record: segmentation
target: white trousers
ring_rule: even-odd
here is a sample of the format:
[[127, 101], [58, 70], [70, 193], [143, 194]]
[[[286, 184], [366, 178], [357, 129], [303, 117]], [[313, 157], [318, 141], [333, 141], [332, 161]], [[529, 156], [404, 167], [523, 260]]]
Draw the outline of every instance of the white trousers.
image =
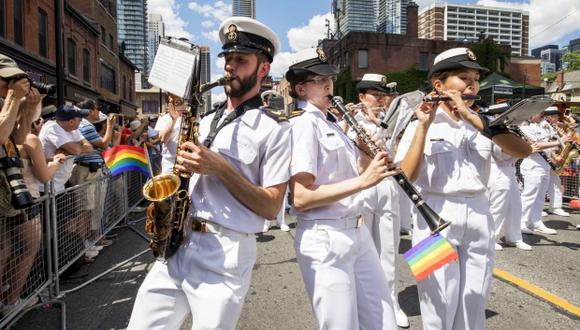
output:
[[220, 234], [189, 232], [189, 238], [173, 257], [166, 263], [156, 262], [139, 289], [129, 324], [128, 329], [135, 330], [179, 329], [187, 314], [191, 311], [193, 318], [192, 329], [235, 329], [251, 279], [251, 272], [256, 259], [256, 244], [254, 236], [225, 230]]
[[562, 207], [563, 195], [561, 189], [561, 180], [559, 176], [552, 170], [550, 172], [550, 180], [548, 189], [548, 193], [550, 198], [550, 209], [557, 209]]
[[[399, 192], [397, 183], [392, 179], [387, 179], [382, 181], [374, 187], [364, 190], [361, 194], [365, 201], [365, 207], [363, 211], [363, 217], [370, 232], [380, 259], [381, 265], [386, 277], [388, 290], [394, 305], [395, 310], [399, 309], [397, 285], [398, 263], [398, 254], [400, 238], [399, 203]], [[401, 196], [400, 198], [406, 198], [406, 196]]]
[[521, 196], [522, 209], [521, 226], [524, 227], [534, 227], [541, 222], [541, 214], [545, 199], [545, 195], [548, 190], [550, 177], [549, 170], [536, 168], [528, 169], [523, 166], [522, 165], [520, 171], [522, 175], [524, 183], [524, 187]]
[[522, 207], [520, 194], [514, 168], [511, 166], [508, 168], [499, 167], [499, 172], [492, 171], [492, 177], [490, 177], [490, 186], [488, 191], [490, 200], [490, 212], [494, 220], [495, 226], [495, 235], [498, 238], [504, 235], [507, 242], [516, 242], [522, 239], [521, 229]]
[[326, 220], [312, 221], [298, 220], [296, 238], [294, 244], [297, 258], [308, 295], [320, 329], [395, 329], [396, 325], [392, 301], [387, 289], [386, 280], [375, 248], [368, 230], [364, 225], [358, 228], [342, 220]]
[[411, 230], [413, 221], [412, 216], [412, 210], [414, 206], [409, 199], [401, 187], [397, 187], [399, 194], [399, 215], [400, 225], [401, 229]]
[[[425, 194], [425, 199], [435, 212], [451, 223], [442, 233], [456, 249], [459, 257], [459, 261], [448, 264], [437, 270], [425, 279], [417, 283], [418, 287], [421, 313], [424, 329], [467, 329], [482, 330], [486, 328], [485, 307], [491, 285], [493, 264], [495, 260], [494, 237], [494, 226], [492, 218], [489, 212], [489, 203], [487, 197], [483, 194], [469, 198]], [[414, 246], [429, 235], [430, 231], [422, 216], [419, 213], [413, 236]]]

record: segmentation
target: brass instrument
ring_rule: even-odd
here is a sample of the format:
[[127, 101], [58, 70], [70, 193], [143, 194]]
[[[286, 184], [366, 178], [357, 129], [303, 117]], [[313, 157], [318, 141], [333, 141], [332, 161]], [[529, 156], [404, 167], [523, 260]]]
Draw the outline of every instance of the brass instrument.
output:
[[[174, 165], [173, 173], [166, 173], [155, 176], [145, 183], [143, 190], [143, 194], [146, 199], [152, 202], [147, 210], [146, 231], [152, 237], [149, 245], [155, 257], [160, 260], [166, 260], [173, 256], [185, 238], [184, 228], [191, 201], [188, 192], [191, 174], [179, 172]], [[198, 109], [202, 104], [201, 95], [217, 86], [225, 85], [229, 78], [223, 77], [214, 82], [201, 85], [192, 82], [190, 98], [186, 100], [188, 107], [182, 116], [178, 146], [188, 141], [198, 144]], [[199, 65], [195, 66], [199, 71]]]
[[[569, 164], [571, 160], [577, 157], [579, 153], [580, 147], [577, 142], [574, 141], [575, 135], [573, 138], [563, 143], [563, 146], [558, 153], [558, 156], [564, 160], [556, 167], [555, 171], [559, 176], [563, 171]], [[570, 133], [571, 128], [567, 123], [563, 123], [559, 124], [550, 122], [550, 124], [554, 129], [558, 136], [558, 140], [561, 141], [564, 136]]]

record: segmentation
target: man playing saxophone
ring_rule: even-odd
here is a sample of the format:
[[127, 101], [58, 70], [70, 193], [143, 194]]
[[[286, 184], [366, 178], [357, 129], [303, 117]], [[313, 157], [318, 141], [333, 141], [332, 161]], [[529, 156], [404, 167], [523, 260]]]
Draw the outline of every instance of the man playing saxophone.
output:
[[175, 254], [164, 263], [157, 261], [139, 290], [128, 329], [178, 329], [189, 311], [193, 316], [193, 328], [206, 329], [234, 329], [240, 314], [244, 298], [250, 285], [251, 272], [256, 259], [256, 244], [254, 234], [261, 231], [265, 220], [275, 218], [280, 208], [289, 176], [290, 151], [289, 124], [269, 111], [262, 110], [259, 92], [262, 80], [268, 75], [273, 58], [280, 48], [280, 42], [272, 30], [256, 20], [242, 17], [230, 17], [221, 24], [219, 32], [223, 52], [218, 55], [225, 57], [225, 72], [228, 79], [225, 88], [227, 100], [203, 117], [199, 124], [199, 145], [188, 141], [180, 145], [175, 166], [178, 171], [195, 174], [190, 183], [191, 208], [188, 213], [187, 237]]

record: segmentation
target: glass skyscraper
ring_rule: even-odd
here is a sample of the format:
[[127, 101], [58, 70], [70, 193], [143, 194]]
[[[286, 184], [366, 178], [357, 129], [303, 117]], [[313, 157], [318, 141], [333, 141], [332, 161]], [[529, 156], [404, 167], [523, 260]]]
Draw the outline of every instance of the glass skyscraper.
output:
[[137, 66], [142, 73], [146, 73], [148, 68], [147, 47], [147, 0], [117, 0], [117, 17], [118, 37], [120, 45], [124, 48], [124, 54], [131, 62]]
[[377, 32], [389, 33], [392, 34], [406, 34], [406, 9], [409, 3], [409, 0], [377, 0], [378, 13], [377, 14]]
[[159, 43], [160, 37], [165, 37], [165, 26], [163, 21], [161, 15], [155, 14], [149, 14], [147, 21], [147, 37], [148, 43], [147, 47], [148, 55], [148, 65], [147, 74], [149, 73], [153, 64]]
[[352, 31], [374, 32], [378, 32], [394, 34], [406, 34], [406, 8], [410, 1], [408, 0], [333, 0], [332, 5], [332, 10], [336, 24], [336, 29], [339, 38]]
[[240, 16], [254, 18], [255, 20], [255, 0], [233, 0], [232, 3], [232, 16]]

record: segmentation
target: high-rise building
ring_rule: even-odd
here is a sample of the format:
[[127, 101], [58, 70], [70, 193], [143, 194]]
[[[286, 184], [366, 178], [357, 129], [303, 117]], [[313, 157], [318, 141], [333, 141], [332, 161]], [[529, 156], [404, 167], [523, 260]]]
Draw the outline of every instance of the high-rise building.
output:
[[476, 42], [481, 34], [490, 37], [500, 44], [507, 44], [511, 46], [512, 56], [524, 56], [528, 54], [529, 36], [529, 12], [524, 10], [471, 5], [443, 4], [434, 4], [423, 10], [419, 16], [419, 38]]
[[550, 72], [556, 72], [560, 70], [562, 66], [562, 50], [559, 50], [556, 46], [556, 49], [550, 48], [543, 49], [540, 53], [540, 57], [541, 61], [540, 63], [541, 69], [541, 75]]
[[[201, 46], [200, 49], [200, 81], [202, 84], [211, 81], [211, 56], [209, 47]], [[210, 111], [212, 108], [211, 95], [211, 91], [207, 91], [207, 92], [203, 94], [204, 106], [204, 112]]]
[[377, 0], [377, 32], [380, 32], [394, 34], [406, 34], [406, 9], [410, 1], [408, 0]]
[[254, 20], [256, 16], [255, 13], [255, 0], [233, 0], [232, 3], [232, 16], [240, 16], [254, 18]]
[[568, 50], [569, 52], [573, 52], [577, 50], [580, 50], [580, 38], [575, 38], [577, 39], [570, 40], [568, 47]]
[[339, 39], [346, 35], [347, 33], [355, 31], [360, 32], [377, 32], [377, 0], [333, 0], [332, 5], [332, 11], [336, 24], [336, 34]]
[[147, 72], [148, 65], [147, 50], [147, 0], [117, 0], [117, 22], [119, 43], [125, 56], [134, 64], [138, 67], [141, 72]]
[[531, 56], [537, 58], [541, 58], [541, 52], [546, 49], [559, 49], [558, 45], [544, 45], [546, 46], [539, 47], [531, 50]]
[[150, 71], [152, 67], [159, 43], [160, 38], [165, 36], [165, 26], [163, 21], [161, 15], [155, 14], [147, 14], [147, 45], [148, 61], [147, 76]]

